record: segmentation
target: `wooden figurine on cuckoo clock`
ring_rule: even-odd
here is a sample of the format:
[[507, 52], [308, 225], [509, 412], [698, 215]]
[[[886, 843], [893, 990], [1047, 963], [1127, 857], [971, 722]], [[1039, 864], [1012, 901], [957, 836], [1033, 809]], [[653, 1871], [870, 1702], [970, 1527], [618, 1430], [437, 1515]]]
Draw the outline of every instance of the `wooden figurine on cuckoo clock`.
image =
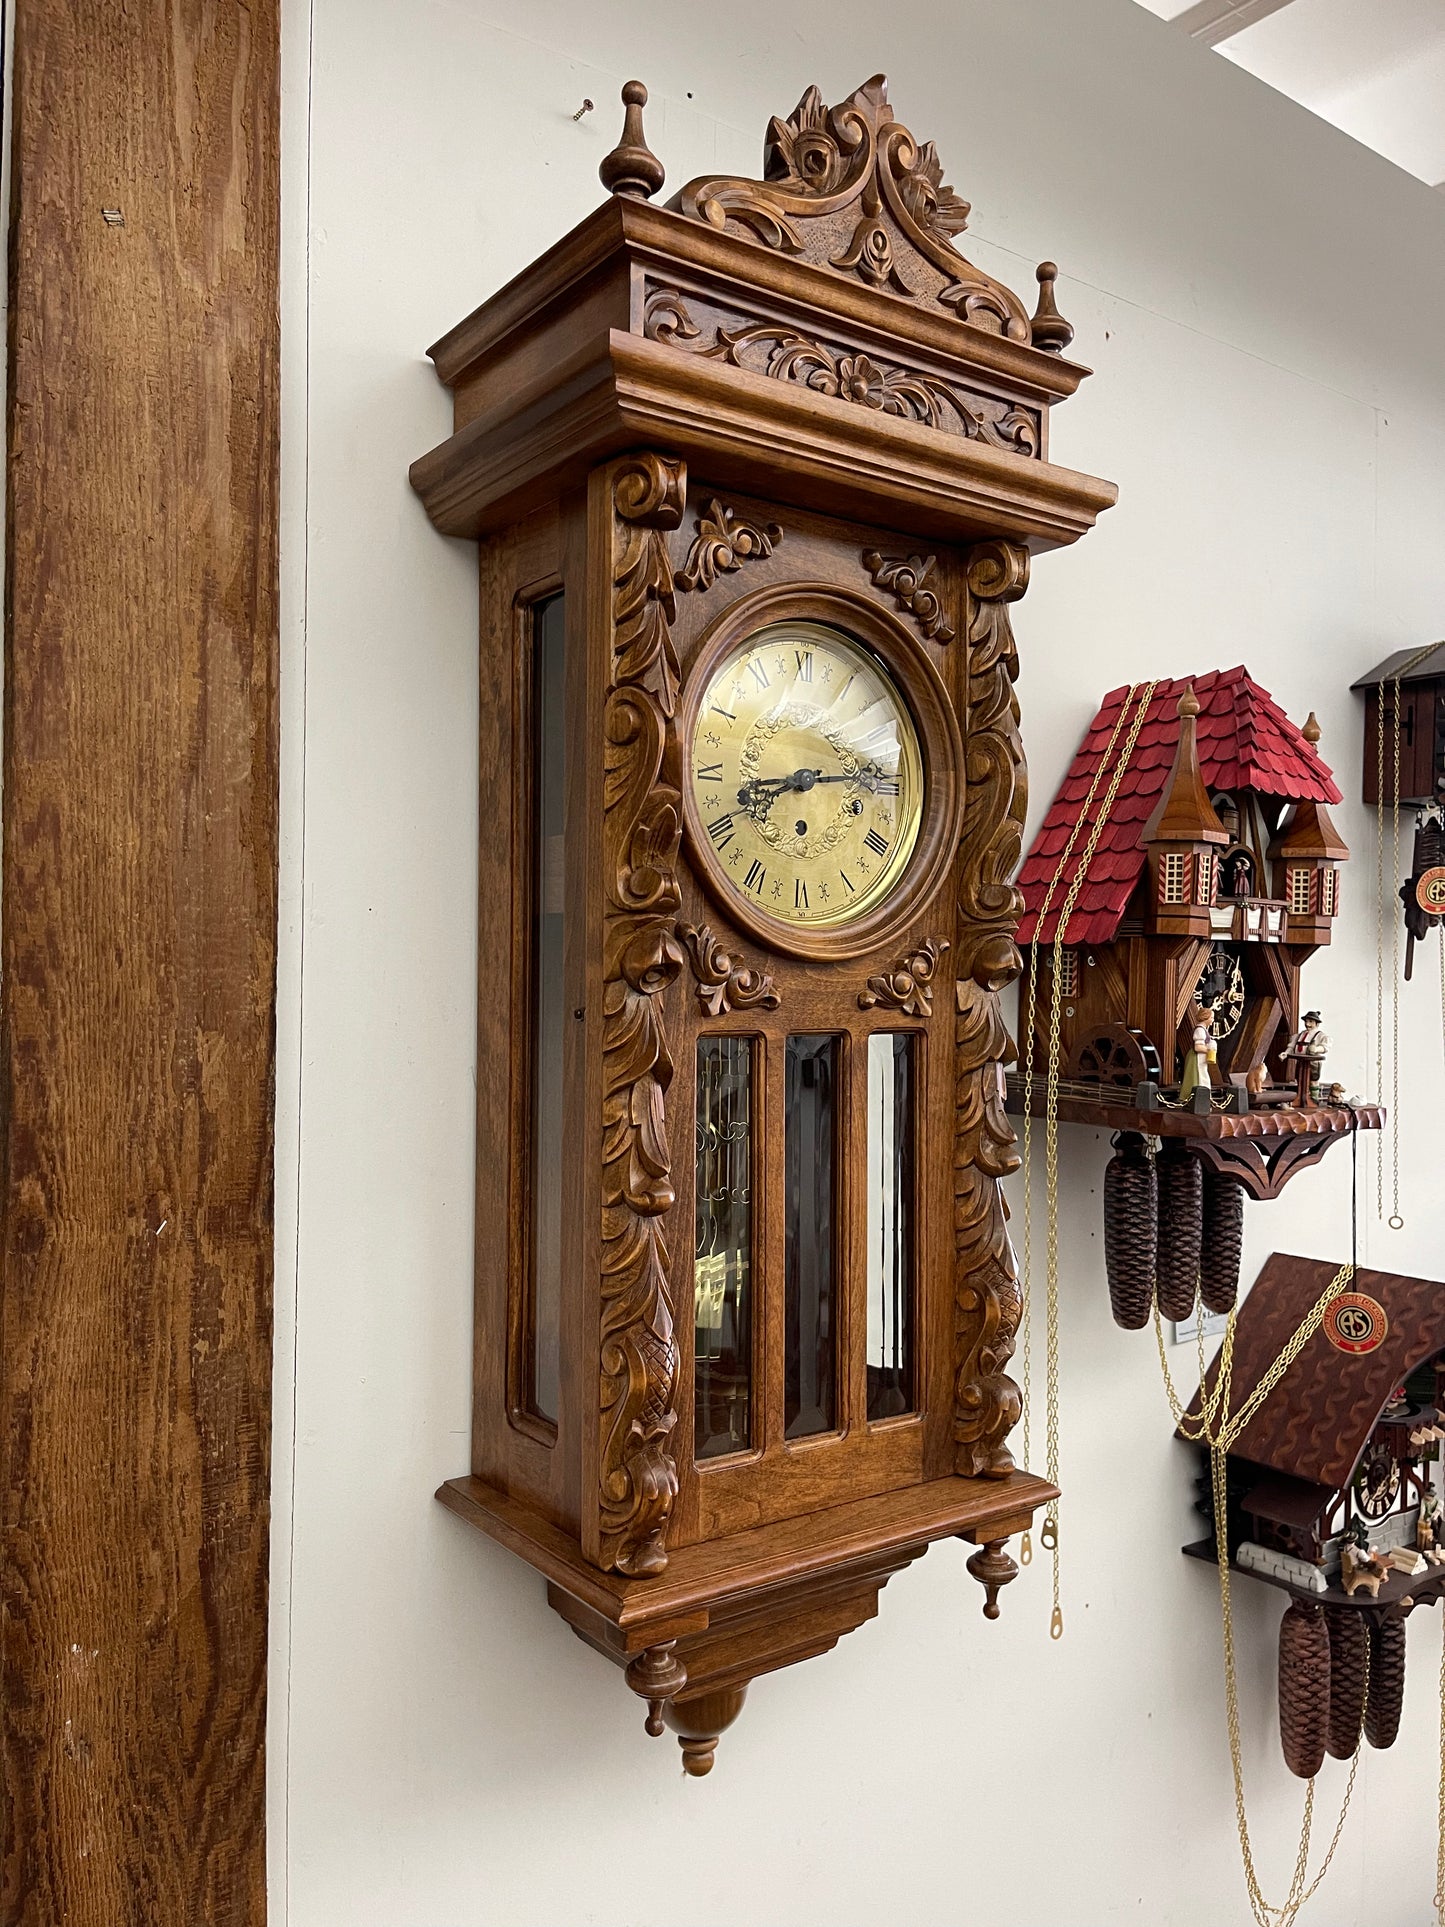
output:
[[1005, 1543], [1054, 1492], [1008, 1453], [1020, 1396], [1006, 1372], [1020, 1305], [998, 1181], [1016, 1162], [999, 1079], [1010, 1046], [998, 995], [1020, 969], [1014, 935], [1024, 790], [1010, 618], [1035, 552], [1074, 542], [1114, 500], [1114, 487], [1049, 461], [1049, 411], [1081, 382], [1044, 263], [1035, 313], [958, 251], [968, 206], [945, 183], [937, 153], [895, 120], [880, 77], [831, 110], [813, 89], [767, 132], [764, 179], [704, 178], [654, 207], [664, 171], [643, 138], [644, 87], [628, 83], [623, 140], [600, 170], [612, 198], [435, 345], [431, 356], [455, 399], [455, 433], [413, 466], [412, 480], [437, 528], [481, 544], [481, 848], [474, 1414], [471, 1471], [439, 1496], [546, 1576], [549, 1603], [679, 1735], [688, 1772], [702, 1774], [753, 1677], [823, 1651], [875, 1612], [882, 1584], [939, 1538], [969, 1538], [990, 1617], [1014, 1568]]
[[1199, 1292], [1207, 1309], [1226, 1311], [1237, 1296], [1244, 1196], [1272, 1199], [1294, 1173], [1355, 1129], [1379, 1127], [1379, 1109], [1351, 1103], [1324, 1076], [1328, 1034], [1321, 1011], [1301, 1011], [1301, 970], [1328, 941], [1341, 904], [1339, 868], [1349, 853], [1328, 812], [1341, 797], [1320, 754], [1314, 716], [1298, 729], [1242, 667], [1114, 690], [1093, 721], [1022, 868], [1022, 942], [1035, 946], [1033, 1012], [1025, 1008], [1024, 1073], [1009, 1079], [1014, 1106], [1056, 1104], [1058, 1119], [1103, 1126], [1118, 1134], [1105, 1185], [1106, 1260], [1115, 1319], [1130, 1330], [1146, 1324], [1156, 1301], [1164, 1317], [1186, 1319]]
[[[1329, 1302], [1320, 1328], [1308, 1339], [1235, 1440], [1225, 1470], [1225, 1540], [1231, 1566], [1288, 1594], [1279, 1640], [1279, 1716], [1284, 1757], [1292, 1772], [1310, 1779], [1326, 1756], [1349, 1759], [1362, 1732], [1374, 1748], [1391, 1746], [1399, 1728], [1405, 1673], [1405, 1622], [1413, 1607], [1436, 1604], [1445, 1589], [1445, 1555], [1437, 1543], [1440, 1500], [1431, 1483], [1431, 1463], [1438, 1460], [1445, 1359], [1445, 1286], [1436, 1281], [1361, 1269]], [[1240, 1413], [1335, 1276], [1333, 1264], [1278, 1254], [1270, 1258], [1237, 1314], [1229, 1406]], [[1215, 1387], [1213, 1367], [1182, 1422], [1197, 1434], [1201, 1399]], [[1201, 1475], [1201, 1510], [1214, 1522], [1212, 1472]], [[1214, 1536], [1183, 1548], [1192, 1557], [1216, 1559]]]

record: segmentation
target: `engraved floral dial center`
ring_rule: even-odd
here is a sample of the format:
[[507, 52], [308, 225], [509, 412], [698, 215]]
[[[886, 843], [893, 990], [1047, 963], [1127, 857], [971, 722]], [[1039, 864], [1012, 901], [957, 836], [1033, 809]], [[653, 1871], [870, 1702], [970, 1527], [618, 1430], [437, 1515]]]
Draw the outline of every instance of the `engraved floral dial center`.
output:
[[789, 924], [828, 925], [851, 921], [875, 906], [899, 882], [916, 841], [922, 810], [922, 760], [912, 715], [888, 672], [871, 652], [838, 629], [802, 621], [771, 625], [732, 651], [712, 670], [693, 730], [691, 781], [702, 834], [726, 885], [759, 909]]

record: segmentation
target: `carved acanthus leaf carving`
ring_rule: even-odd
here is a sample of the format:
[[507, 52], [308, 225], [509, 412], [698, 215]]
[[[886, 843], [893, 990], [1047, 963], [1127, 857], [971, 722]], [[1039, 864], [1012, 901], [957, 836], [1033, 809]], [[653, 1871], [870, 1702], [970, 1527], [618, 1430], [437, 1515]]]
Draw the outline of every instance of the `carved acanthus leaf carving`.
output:
[[936, 565], [934, 556], [884, 556], [874, 549], [864, 552], [862, 559], [874, 585], [891, 591], [899, 607], [912, 615], [925, 637], [945, 645], [953, 639], [956, 631], [945, 615], [940, 595], [931, 581]]
[[711, 342], [703, 343], [701, 328], [678, 292], [659, 288], [650, 295], [644, 309], [645, 337], [754, 373], [807, 386], [813, 391], [1029, 457], [1038, 457], [1041, 446], [1040, 415], [1021, 406], [969, 391], [936, 377], [882, 363], [864, 353], [831, 346], [777, 323], [740, 324], [731, 328], [719, 325]]
[[681, 823], [681, 795], [662, 778], [668, 723], [675, 706], [679, 670], [668, 626], [674, 610], [672, 574], [662, 531], [680, 525], [687, 477], [682, 462], [650, 454], [633, 457], [614, 474], [613, 642], [610, 680], [604, 708], [605, 755], [603, 821], [606, 902], [604, 920], [600, 1492], [600, 1564], [635, 1576], [654, 1574], [666, 1567], [665, 1531], [678, 1488], [671, 1448], [677, 1373], [664, 1219], [674, 1203], [664, 1099], [673, 1074], [660, 997], [684, 966], [672, 929], [680, 900], [675, 870]]
[[1020, 1391], [1006, 1372], [1022, 1308], [999, 1179], [1018, 1167], [1015, 1138], [1004, 1108], [1003, 1065], [1015, 1056], [997, 994], [1021, 969], [1014, 934], [1022, 904], [1011, 880], [1017, 868], [1028, 798], [1015, 685], [1017, 659], [1007, 605], [1024, 593], [1028, 578], [1028, 551], [1007, 542], [988, 542], [971, 550], [966, 571], [968, 667], [967, 796], [962, 844], [965, 860], [959, 894], [959, 950], [956, 992], [955, 1189], [955, 1470], [966, 1476], [1004, 1477], [1014, 1466], [1004, 1440], [1021, 1413]]
[[734, 228], [763, 246], [861, 277], [873, 285], [954, 313], [972, 326], [1022, 342], [1031, 339], [1026, 308], [1016, 295], [972, 264], [952, 244], [967, 222], [969, 205], [946, 184], [933, 142], [920, 146], [892, 114], [885, 79], [876, 75], [844, 102], [826, 109], [817, 87], [809, 87], [790, 117], [769, 122], [762, 182], [729, 176], [690, 181], [673, 204], [684, 214], [719, 229]]
[[758, 524], [744, 519], [715, 496], [708, 499], [698, 516], [696, 533], [685, 564], [676, 581], [685, 590], [710, 589], [718, 573], [738, 571], [744, 561], [767, 558], [783, 537], [779, 523]]
[[946, 940], [927, 939], [920, 947], [908, 953], [888, 971], [869, 977], [864, 991], [860, 992], [857, 1000], [859, 1008], [865, 1010], [881, 1006], [923, 1018], [931, 1014], [933, 997], [932, 984], [939, 958], [950, 947]]
[[685, 946], [697, 981], [696, 995], [702, 1010], [712, 1018], [734, 1009], [759, 1008], [776, 1009], [782, 1000], [772, 978], [765, 973], [736, 961], [724, 950], [709, 926], [678, 922], [675, 933]]

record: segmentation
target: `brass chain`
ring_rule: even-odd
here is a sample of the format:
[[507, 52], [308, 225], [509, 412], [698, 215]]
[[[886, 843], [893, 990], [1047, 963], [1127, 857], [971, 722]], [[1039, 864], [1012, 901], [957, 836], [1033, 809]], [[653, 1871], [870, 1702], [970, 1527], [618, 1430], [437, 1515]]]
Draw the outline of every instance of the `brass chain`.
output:
[[[1091, 818], [1093, 805], [1137, 686], [1130, 685], [1112, 731], [1049, 882], [1036, 922], [1021, 1018], [1023, 1106], [1021, 1140], [1023, 1251], [1020, 1329], [1022, 1396], [1021, 1441], [1024, 1464], [1030, 1463], [1032, 1399], [1032, 1102], [1036, 1048], [1035, 1027], [1039, 966], [1044, 926], [1077, 840]], [[1021, 1536], [1020, 1561], [1027, 1566], [1032, 1560], [1031, 1533]]]
[[1445, 1629], [1442, 1629], [1441, 1660], [1439, 1682], [1440, 1708], [1440, 1772], [1437, 1813], [1438, 1838], [1437, 1843], [1437, 1877], [1434, 1901], [1438, 1923], [1445, 1927]]
[[[1376, 907], [1375, 1093], [1377, 1102], [1384, 1101], [1384, 921], [1389, 912], [1386, 900], [1384, 858], [1384, 691], [1382, 685], [1377, 696]], [[1381, 1131], [1375, 1161], [1377, 1219], [1384, 1219], [1385, 1136]]]
[[[1403, 1229], [1404, 1222], [1400, 1209], [1400, 1124], [1399, 1101], [1400, 1065], [1399, 1035], [1400, 1025], [1400, 915], [1391, 911], [1392, 955], [1391, 1153], [1393, 1209], [1388, 1222], [1391, 1229]], [[1399, 888], [1400, 854], [1400, 677], [1398, 673], [1392, 682], [1393, 769], [1392, 795], [1393, 845], [1391, 884], [1392, 893]]]
[[[1109, 781], [1057, 919], [1053, 951], [1045, 1104], [1045, 1163], [1047, 1211], [1046, 1262], [1046, 1408], [1047, 1452], [1046, 1477], [1057, 1486], [1059, 1469], [1058, 1104], [1061, 1008], [1062, 960], [1068, 925], [1088, 874], [1100, 838], [1114, 806], [1123, 776], [1128, 768], [1158, 683], [1157, 679], [1140, 686], [1130, 685], [1111, 744], [1117, 740], [1124, 713], [1138, 688], [1137, 704], [1124, 746], [1110, 774]], [[1058, 1499], [1050, 1501], [1040, 1537], [1042, 1546], [1051, 1553], [1053, 1579], [1050, 1636], [1056, 1640], [1063, 1636], [1064, 1622], [1061, 1600]]]
[[[1200, 1412], [1191, 1419], [1174, 1387], [1165, 1352], [1160, 1318], [1156, 1306], [1153, 1319], [1166, 1396], [1181, 1435], [1209, 1447], [1216, 1553], [1219, 1573], [1226, 1709], [1238, 1835], [1251, 1910], [1258, 1927], [1290, 1927], [1321, 1884], [1335, 1856], [1353, 1796], [1362, 1741], [1357, 1740], [1337, 1822], [1315, 1877], [1306, 1884], [1314, 1815], [1315, 1779], [1308, 1782], [1294, 1872], [1285, 1901], [1277, 1906], [1264, 1898], [1254, 1861], [1245, 1803], [1227, 1527], [1227, 1457], [1250, 1421], [1319, 1328], [1330, 1304], [1355, 1276], [1352, 1262], [1339, 1267], [1337, 1273], [1235, 1415], [1229, 1416], [1238, 1307], [1229, 1313], [1212, 1390], [1206, 1389], [1202, 1331], [1195, 1333], [1200, 1365]], [[1441, 1817], [1445, 1829], [1445, 1669], [1442, 1665], [1442, 1758]], [[1442, 1832], [1441, 1885], [1445, 1888], [1445, 1836]]]

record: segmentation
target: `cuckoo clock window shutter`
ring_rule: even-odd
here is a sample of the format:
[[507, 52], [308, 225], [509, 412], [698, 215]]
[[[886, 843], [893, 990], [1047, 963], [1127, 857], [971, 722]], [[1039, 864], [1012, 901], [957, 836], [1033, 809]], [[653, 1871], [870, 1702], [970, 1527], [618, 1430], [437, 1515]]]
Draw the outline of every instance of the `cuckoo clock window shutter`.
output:
[[827, 1648], [873, 1613], [885, 1579], [940, 1537], [970, 1538], [990, 1617], [1014, 1565], [1004, 1548], [1053, 1489], [1015, 1466], [1006, 1444], [1019, 1399], [1006, 1370], [1020, 1307], [997, 1176], [1014, 1162], [998, 1074], [1009, 1048], [998, 995], [1017, 972], [1015, 871], [1024, 807], [1011, 615], [1035, 552], [1074, 542], [1115, 498], [1112, 486], [1049, 462], [1049, 411], [1081, 382], [1045, 263], [1035, 313], [959, 251], [967, 208], [873, 82], [833, 109], [813, 89], [768, 131], [764, 179], [704, 178], [655, 207], [663, 170], [643, 138], [644, 88], [629, 82], [623, 140], [601, 169], [612, 197], [432, 349], [455, 400], [455, 433], [413, 466], [413, 481], [438, 528], [480, 542], [482, 696], [476, 1326], [471, 1473], [444, 1487], [443, 1501], [542, 1572], [549, 1602], [680, 1738], [689, 1772], [704, 1773], [752, 1678]]

